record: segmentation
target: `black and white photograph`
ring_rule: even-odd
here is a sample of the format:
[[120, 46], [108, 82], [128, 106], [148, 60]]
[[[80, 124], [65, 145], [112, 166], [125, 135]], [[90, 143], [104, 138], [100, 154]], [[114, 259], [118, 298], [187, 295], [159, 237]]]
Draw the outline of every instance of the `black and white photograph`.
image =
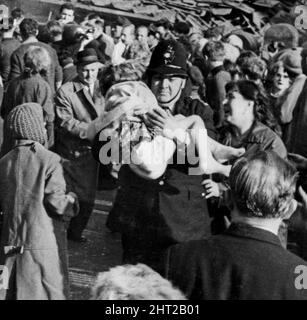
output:
[[102, 316], [143, 319], [147, 315], [193, 318], [201, 315], [203, 301], [290, 300], [307, 300], [307, 0], [0, 0], [0, 300], [36, 300], [105, 301], [100, 312]]

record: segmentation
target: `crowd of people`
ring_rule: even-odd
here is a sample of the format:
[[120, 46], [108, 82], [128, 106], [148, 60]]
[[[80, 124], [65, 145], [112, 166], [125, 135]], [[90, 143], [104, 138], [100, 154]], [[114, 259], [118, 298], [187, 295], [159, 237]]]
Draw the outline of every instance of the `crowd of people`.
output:
[[[267, 40], [272, 28], [263, 38], [250, 40], [245, 32], [225, 34], [224, 28], [216, 27], [204, 31], [197, 29], [187, 22], [177, 21], [173, 24], [165, 20], [149, 25], [135, 25], [127, 19], [119, 19], [107, 35], [104, 20], [96, 13], [89, 14], [80, 22], [75, 22], [75, 8], [70, 2], [61, 6], [58, 17], [42, 25], [18, 8], [12, 10], [6, 29], [1, 30], [0, 55], [2, 140], [0, 164], [0, 264], [8, 268], [8, 289], [0, 289], [0, 299], [69, 299], [67, 239], [79, 243], [88, 241], [83, 234], [94, 208], [96, 192], [107, 181], [116, 191], [116, 197], [106, 225], [111, 231], [120, 233], [123, 252], [122, 265], [99, 276], [93, 290], [93, 299], [307, 299], [307, 291], [295, 287], [296, 267], [307, 265], [307, 195], [304, 190], [307, 167], [307, 144], [303, 134], [307, 129], [307, 44], [300, 43], [298, 31], [291, 27], [292, 39]], [[278, 30], [279, 24], [270, 27]]]

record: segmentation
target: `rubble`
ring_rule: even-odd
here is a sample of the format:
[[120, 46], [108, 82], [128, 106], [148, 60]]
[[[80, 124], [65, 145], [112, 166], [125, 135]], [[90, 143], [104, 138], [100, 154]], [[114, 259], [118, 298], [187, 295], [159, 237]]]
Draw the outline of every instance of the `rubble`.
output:
[[[242, 32], [246, 32], [256, 36], [263, 36], [265, 31], [271, 24], [282, 23], [288, 23], [294, 26], [296, 18], [299, 14], [295, 12], [294, 8], [298, 5], [307, 5], [307, 0], [219, 0], [70, 0], [78, 8], [83, 12], [91, 12], [96, 11], [108, 20], [115, 21], [119, 17], [124, 17], [136, 24], [150, 24], [156, 22], [161, 19], [166, 19], [171, 22], [180, 21], [187, 21], [192, 25], [193, 29], [197, 29], [203, 31], [209, 28], [219, 26], [225, 26], [225, 32], [228, 34], [235, 30]], [[53, 6], [62, 4], [69, 0], [30, 0], [32, 1], [48, 3]], [[299, 30], [301, 37], [306, 38], [305, 30]]]
[[294, 25], [295, 16], [293, 8], [297, 5], [305, 4], [304, 0], [300, 1], [282, 0], [123, 0], [78, 0], [77, 2], [87, 3], [102, 8], [114, 9], [128, 13], [129, 12], [137, 17], [139, 15], [144, 19], [148, 18], [150, 22], [164, 18], [172, 22], [176, 20], [187, 20], [195, 28], [204, 30], [227, 23], [227, 32], [238, 29], [257, 35], [263, 35], [263, 28], [266, 28], [268, 23], [286, 22]]

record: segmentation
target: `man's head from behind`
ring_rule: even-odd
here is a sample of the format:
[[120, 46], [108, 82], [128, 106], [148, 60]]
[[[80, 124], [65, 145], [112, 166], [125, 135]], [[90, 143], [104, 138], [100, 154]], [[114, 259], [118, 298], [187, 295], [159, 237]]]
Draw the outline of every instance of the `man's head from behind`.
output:
[[225, 49], [224, 44], [220, 41], [209, 41], [205, 46], [203, 50], [203, 56], [208, 58], [210, 62], [223, 62], [225, 58]]
[[240, 216], [248, 218], [269, 219], [288, 219], [296, 208], [296, 202], [294, 198], [297, 176], [296, 169], [290, 164], [272, 151], [262, 151], [247, 157], [244, 157], [237, 161], [232, 168], [229, 180], [234, 204]]
[[20, 29], [20, 33], [23, 40], [27, 40], [28, 38], [32, 36], [35, 37], [38, 35], [38, 23], [34, 19], [28, 18], [24, 18], [19, 27]]

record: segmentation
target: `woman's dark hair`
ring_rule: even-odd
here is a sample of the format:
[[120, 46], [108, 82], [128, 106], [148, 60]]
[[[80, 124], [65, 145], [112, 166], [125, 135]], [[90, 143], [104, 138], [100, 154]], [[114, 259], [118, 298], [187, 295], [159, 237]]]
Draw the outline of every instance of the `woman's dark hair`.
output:
[[55, 41], [55, 38], [63, 33], [63, 29], [61, 25], [58, 21], [54, 20], [52, 20], [48, 22], [40, 28], [38, 36], [38, 40], [47, 43], [51, 43]]
[[36, 20], [29, 18], [25, 18], [20, 24], [19, 29], [20, 27], [20, 32], [23, 38], [26, 39], [30, 37], [31, 36], [35, 36], [37, 35], [38, 27], [38, 23]]
[[245, 62], [247, 60], [253, 57], [257, 57], [257, 54], [256, 53], [252, 51], [246, 50], [247, 51], [242, 51], [236, 62], [239, 67], [241, 67]]
[[245, 99], [250, 100], [254, 102], [254, 113], [255, 119], [259, 121], [267, 126], [273, 130], [276, 134], [281, 135], [281, 130], [277, 120], [274, 116], [269, 104], [269, 100], [266, 94], [255, 82], [248, 80], [238, 80], [240, 81], [232, 82], [228, 83], [225, 88], [227, 93], [229, 92], [236, 91], [240, 93]]

